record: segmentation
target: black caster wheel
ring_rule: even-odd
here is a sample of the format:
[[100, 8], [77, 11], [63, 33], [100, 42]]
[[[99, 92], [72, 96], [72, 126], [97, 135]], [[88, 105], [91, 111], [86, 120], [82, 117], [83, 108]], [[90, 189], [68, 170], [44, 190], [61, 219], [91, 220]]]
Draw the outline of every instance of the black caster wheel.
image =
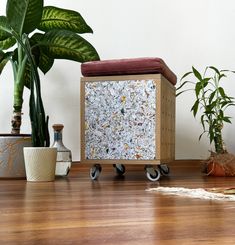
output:
[[160, 164], [162, 165], [158, 165], [158, 167], [160, 171], [160, 173], [164, 176], [168, 176], [170, 172], [170, 171], [169, 167], [165, 164]]
[[66, 175], [64, 176], [68, 176], [68, 175], [70, 171], [70, 167], [68, 167], [66, 171]]
[[113, 166], [115, 169], [118, 176], [123, 176], [125, 173], [125, 166], [122, 164], [113, 164]]
[[90, 170], [90, 178], [93, 180], [97, 180], [100, 174], [102, 169], [100, 165], [99, 164], [95, 164]]

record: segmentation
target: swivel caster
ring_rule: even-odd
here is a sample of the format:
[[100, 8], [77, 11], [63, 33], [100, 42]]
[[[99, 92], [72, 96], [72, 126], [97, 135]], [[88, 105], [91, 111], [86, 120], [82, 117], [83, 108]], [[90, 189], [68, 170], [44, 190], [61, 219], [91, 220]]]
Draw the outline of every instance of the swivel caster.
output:
[[90, 170], [90, 178], [93, 180], [97, 180], [102, 170], [101, 166], [99, 165], [101, 164], [95, 164]]
[[160, 179], [161, 175], [160, 171], [158, 170], [160, 169], [155, 169], [151, 166], [147, 166], [145, 167], [146, 173], [147, 178], [151, 181], [158, 181]]
[[160, 164], [162, 165], [158, 165], [158, 167], [160, 171], [160, 173], [164, 176], [168, 176], [170, 172], [170, 171], [169, 167], [165, 164]]
[[118, 176], [123, 176], [125, 173], [125, 166], [122, 164], [113, 164], [113, 166], [115, 169]]

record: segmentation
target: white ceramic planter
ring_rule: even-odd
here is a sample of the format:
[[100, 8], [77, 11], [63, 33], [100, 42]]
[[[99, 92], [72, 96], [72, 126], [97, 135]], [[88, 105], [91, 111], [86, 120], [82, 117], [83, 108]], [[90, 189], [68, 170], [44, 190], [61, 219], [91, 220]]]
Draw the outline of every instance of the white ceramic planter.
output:
[[53, 147], [25, 147], [24, 150], [25, 168], [27, 181], [54, 181], [55, 177], [56, 160], [57, 154], [57, 149]]
[[30, 135], [22, 135], [0, 134], [0, 178], [24, 178], [26, 177], [24, 160], [23, 153], [23, 148], [25, 147], [29, 147], [33, 144], [31, 144], [31, 139]]

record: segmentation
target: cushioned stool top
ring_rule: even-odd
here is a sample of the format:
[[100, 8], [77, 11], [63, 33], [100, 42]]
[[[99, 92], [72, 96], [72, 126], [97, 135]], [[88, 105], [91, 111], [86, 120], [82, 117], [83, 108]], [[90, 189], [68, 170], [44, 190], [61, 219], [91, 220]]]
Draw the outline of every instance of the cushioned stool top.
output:
[[119, 59], [110, 60], [96, 61], [92, 61], [81, 64], [81, 69], [82, 75], [86, 77], [95, 76], [104, 76], [121, 75], [144, 74], [154, 74], [159, 73], [161, 74], [174, 85], [176, 84], [177, 80], [176, 76], [169, 68], [161, 58], [149, 58], [141, 58]]

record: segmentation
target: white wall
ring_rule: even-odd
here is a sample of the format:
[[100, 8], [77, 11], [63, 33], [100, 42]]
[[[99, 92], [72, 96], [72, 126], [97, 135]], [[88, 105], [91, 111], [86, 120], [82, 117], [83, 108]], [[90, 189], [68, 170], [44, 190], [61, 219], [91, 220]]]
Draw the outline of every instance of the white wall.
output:
[[[235, 23], [235, 2], [231, 0], [199, 0], [195, 1], [189, 0], [119, 0], [101, 0], [97, 1], [91, 0], [71, 0], [61, 1], [45, 0], [45, 5], [53, 5], [66, 8], [70, 8], [79, 11], [94, 30], [94, 35], [84, 35], [96, 48], [100, 55], [101, 59], [106, 59], [149, 56], [163, 58], [172, 70], [176, 73], [179, 79], [193, 65], [201, 70], [208, 65], [214, 65], [221, 69], [235, 69], [235, 33], [233, 24]], [[80, 160], [79, 98], [80, 64], [69, 61], [60, 60], [55, 62], [54, 66], [47, 76], [42, 76], [42, 88], [46, 111], [50, 116], [50, 126], [55, 123], [61, 123], [65, 124], [64, 133], [64, 144], [72, 150], [74, 160]], [[206, 137], [199, 143], [198, 138], [201, 132], [201, 125], [191, 116], [190, 109], [192, 101], [191, 96], [185, 94], [177, 99], [176, 138], [176, 159], [184, 159], [203, 158], [208, 156], [210, 147]], [[0, 132], [9, 132], [10, 128], [12, 93], [12, 76], [10, 67], [7, 68], [0, 78]], [[235, 153], [234, 120], [234, 124], [225, 127], [224, 136], [229, 151]], [[26, 92], [24, 111], [24, 120], [22, 132], [29, 132], [28, 113], [27, 109], [28, 101]], [[230, 94], [235, 97], [235, 76], [224, 83]], [[6, 0], [1, 0], [0, 5], [0, 15], [4, 14]], [[235, 115], [232, 108], [231, 115]]]

